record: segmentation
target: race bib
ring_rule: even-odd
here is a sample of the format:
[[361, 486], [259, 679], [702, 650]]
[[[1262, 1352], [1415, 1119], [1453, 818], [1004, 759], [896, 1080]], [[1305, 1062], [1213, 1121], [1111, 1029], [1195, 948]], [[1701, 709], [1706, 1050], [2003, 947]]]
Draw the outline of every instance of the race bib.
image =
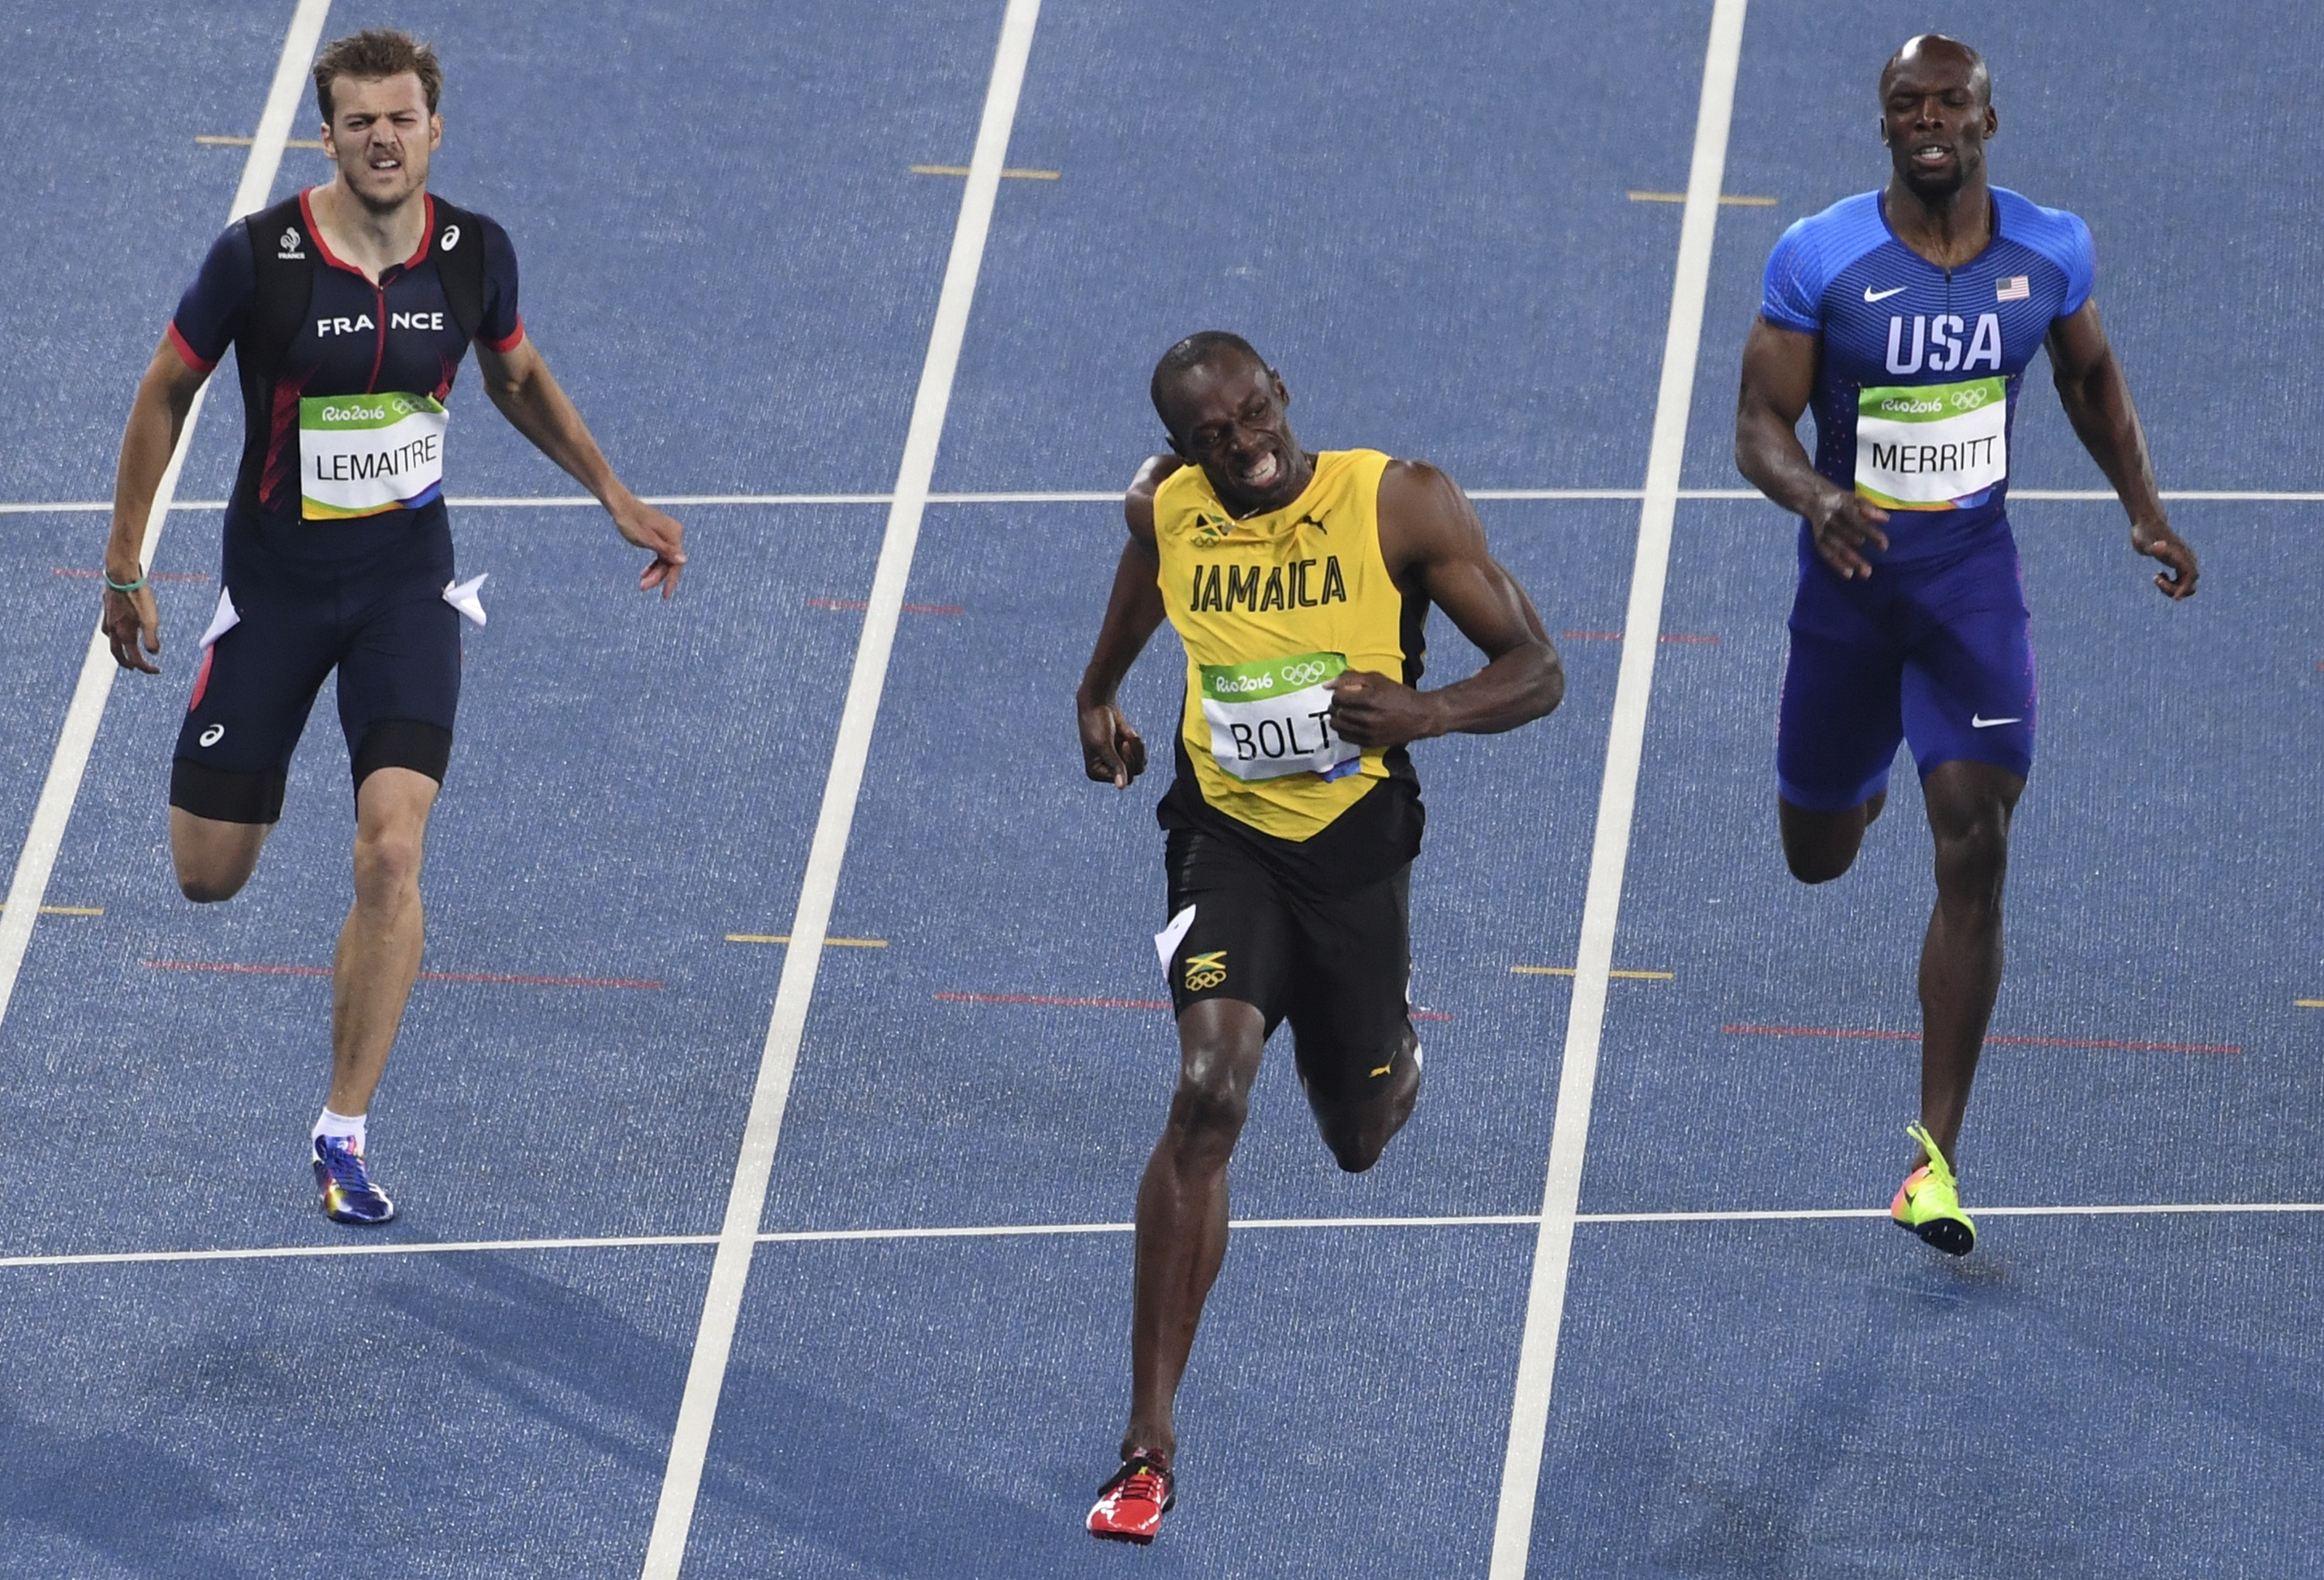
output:
[[423, 505], [440, 496], [447, 411], [437, 400], [421, 394], [388, 393], [300, 399], [300, 443], [303, 519], [313, 521], [352, 518]]
[[1213, 756], [1226, 772], [1243, 781], [1263, 781], [1311, 772], [1330, 781], [1358, 769], [1363, 749], [1341, 738], [1332, 728], [1329, 716], [1334, 696], [1324, 684], [1348, 669], [1343, 657], [1336, 653], [1313, 653], [1240, 665], [1200, 667], [1201, 708], [1209, 728]]
[[1855, 491], [1877, 504], [1892, 509], [1927, 511], [1954, 508], [2006, 480], [2006, 383], [1999, 376], [1949, 384], [1906, 387], [1868, 387], [1859, 391]]

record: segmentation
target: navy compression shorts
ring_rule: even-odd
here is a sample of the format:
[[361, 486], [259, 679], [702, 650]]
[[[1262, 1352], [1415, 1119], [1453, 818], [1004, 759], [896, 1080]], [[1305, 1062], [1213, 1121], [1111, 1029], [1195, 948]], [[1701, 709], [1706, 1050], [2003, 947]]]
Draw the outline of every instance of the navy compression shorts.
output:
[[229, 531], [218, 617], [237, 616], [205, 650], [175, 751], [170, 802], [196, 816], [228, 822], [270, 824], [280, 819], [289, 764], [325, 677], [337, 669], [338, 710], [355, 786], [383, 766], [410, 769], [442, 782], [448, 763], [461, 679], [460, 615], [442, 596], [455, 568], [449, 527], [440, 509], [365, 555], [318, 562], [271, 553]]
[[1842, 579], [1802, 541], [1799, 587], [1790, 621], [1791, 646], [1783, 685], [1776, 755], [1781, 799], [1805, 810], [1836, 811], [1854, 808], [1885, 789], [1898, 744], [1909, 741], [1922, 778], [1947, 761], [1984, 762], [2024, 779], [2033, 762], [2036, 706], [2035, 669], [2017, 550], [2006, 522], [1960, 552], [1919, 559], [1878, 561], [1870, 578]]

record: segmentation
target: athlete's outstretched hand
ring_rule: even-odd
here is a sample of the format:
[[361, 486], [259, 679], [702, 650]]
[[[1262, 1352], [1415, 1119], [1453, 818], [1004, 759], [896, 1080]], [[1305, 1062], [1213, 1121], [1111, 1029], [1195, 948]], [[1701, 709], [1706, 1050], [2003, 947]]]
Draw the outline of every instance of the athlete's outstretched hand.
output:
[[1117, 789], [1125, 789], [1143, 772], [1148, 763], [1144, 741], [1114, 702], [1079, 707], [1079, 725], [1087, 776], [1094, 781], [1112, 783]]
[[2135, 551], [2162, 562], [2166, 571], [2155, 574], [2152, 579], [2160, 591], [2176, 601], [2192, 596], [2200, 576], [2194, 550], [2166, 524], [2139, 522], [2133, 525], [2130, 541]]
[[1879, 527], [1888, 520], [1888, 513], [1854, 494], [1836, 494], [1816, 513], [1812, 538], [1819, 555], [1843, 578], [1869, 577], [1873, 568], [1858, 550], [1868, 541], [1879, 550], [1886, 551], [1890, 542]]
[[158, 655], [161, 650], [158, 609], [151, 585], [140, 587], [135, 593], [124, 595], [108, 588], [104, 591], [101, 623], [116, 661], [121, 667], [159, 674], [158, 666], [145, 655]]
[[1392, 747], [1443, 733], [1430, 697], [1384, 675], [1370, 671], [1348, 670], [1324, 683], [1334, 698], [1331, 712], [1331, 726], [1346, 740], [1365, 747]]
[[612, 513], [618, 530], [626, 541], [654, 554], [654, 560], [642, 571], [639, 584], [641, 590], [651, 590], [659, 587], [665, 599], [671, 596], [687, 559], [683, 548], [684, 528], [676, 519], [632, 496]]

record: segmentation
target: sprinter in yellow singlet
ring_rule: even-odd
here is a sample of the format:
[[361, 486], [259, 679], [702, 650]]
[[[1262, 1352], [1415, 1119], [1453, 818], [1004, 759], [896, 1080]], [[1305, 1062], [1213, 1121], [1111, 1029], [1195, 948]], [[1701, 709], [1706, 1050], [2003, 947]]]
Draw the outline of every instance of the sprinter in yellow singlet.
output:
[[[1095, 650], [1076, 696], [1087, 775], [1125, 789], [1146, 767], [1146, 746], [1115, 701], [1120, 681], [1166, 616], [1186, 648], [1185, 699], [1176, 739], [1176, 780], [1157, 808], [1167, 836], [1167, 925], [1156, 939], [1176, 1011], [1181, 1061], [1177, 1090], [1138, 1193], [1132, 1341], [1132, 1403], [1119, 1470], [1102, 1487], [1088, 1529], [1103, 1538], [1149, 1543], [1173, 1501], [1174, 1399], [1228, 1235], [1227, 1170], [1267, 1038], [1289, 1021], [1299, 1072], [1323, 1139], [1344, 1170], [1368, 1170], [1415, 1108], [1422, 1067], [1408, 1007], [1408, 878], [1424, 818], [1407, 743], [1452, 732], [1505, 732], [1551, 712], [1564, 691], [1560, 661], [1526, 592], [1489, 553], [1481, 526], [1460, 489], [1436, 467], [1367, 450], [1307, 453], [1293, 439], [1284, 382], [1241, 337], [1212, 330], [1182, 340], [1157, 365], [1150, 391], [1171, 447], [1141, 467], [1124, 500], [1129, 532]], [[1477, 673], [1437, 690], [1420, 691], [1424, 623], [1434, 604], [1488, 659]]]

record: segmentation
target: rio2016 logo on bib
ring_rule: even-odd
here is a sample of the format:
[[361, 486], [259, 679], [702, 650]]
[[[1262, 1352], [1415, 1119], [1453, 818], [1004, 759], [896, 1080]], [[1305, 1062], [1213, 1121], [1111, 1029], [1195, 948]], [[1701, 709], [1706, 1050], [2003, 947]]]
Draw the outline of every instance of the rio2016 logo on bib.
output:
[[1329, 723], [1334, 696], [1326, 683], [1348, 669], [1343, 654], [1310, 653], [1231, 666], [1203, 665], [1199, 672], [1201, 710], [1209, 727], [1211, 753], [1221, 769], [1248, 782], [1312, 772], [1330, 781], [1358, 770], [1363, 749], [1341, 738]]
[[2007, 398], [2005, 380], [1996, 377], [1950, 384], [1867, 387], [1859, 391], [1857, 429], [1856, 493], [1890, 510], [1932, 511], [1960, 508], [1976, 503], [2007, 476]]

